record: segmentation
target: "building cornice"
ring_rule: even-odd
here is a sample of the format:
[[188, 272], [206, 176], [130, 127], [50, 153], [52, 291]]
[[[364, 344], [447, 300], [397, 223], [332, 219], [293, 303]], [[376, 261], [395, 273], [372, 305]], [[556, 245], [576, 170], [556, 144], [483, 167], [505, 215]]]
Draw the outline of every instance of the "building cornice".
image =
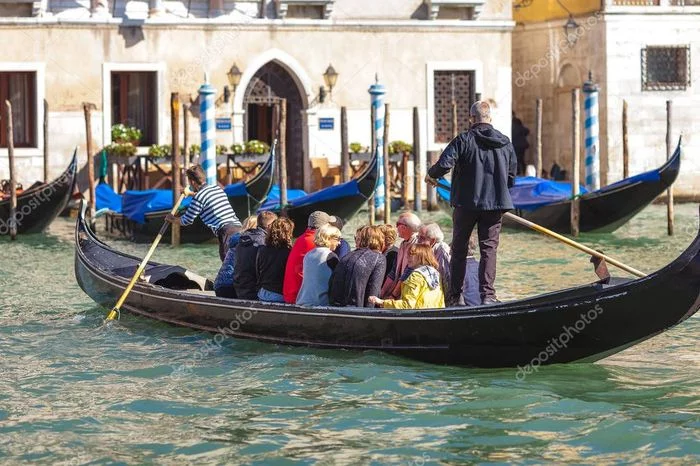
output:
[[104, 28], [121, 27], [163, 28], [196, 29], [274, 30], [307, 31], [386, 31], [407, 30], [413, 32], [433, 32], [437, 31], [450, 32], [478, 31], [495, 32], [510, 32], [515, 28], [515, 22], [510, 20], [478, 20], [472, 21], [450, 20], [332, 20], [311, 20], [299, 19], [289, 20], [267, 19], [253, 19], [243, 22], [233, 22], [218, 18], [189, 18], [185, 19], [153, 18], [138, 21], [121, 18], [98, 18], [74, 19], [50, 17], [16, 18], [0, 18], [0, 26], [18, 26], [25, 27], [33, 25], [39, 26], [98, 27]]

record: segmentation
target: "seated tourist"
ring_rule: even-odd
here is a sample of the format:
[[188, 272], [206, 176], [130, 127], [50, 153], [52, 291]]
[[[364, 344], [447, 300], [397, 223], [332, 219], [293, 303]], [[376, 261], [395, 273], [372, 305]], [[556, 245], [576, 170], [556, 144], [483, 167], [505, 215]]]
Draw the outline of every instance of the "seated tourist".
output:
[[231, 298], [237, 298], [233, 286], [233, 276], [235, 265], [235, 249], [240, 239], [242, 233], [254, 228], [257, 226], [257, 216], [249, 216], [243, 223], [241, 231], [233, 234], [229, 239], [228, 248], [226, 255], [217, 275], [214, 282], [214, 289], [216, 296]]
[[257, 257], [256, 270], [258, 293], [258, 297], [261, 301], [276, 302], [285, 302], [282, 293], [283, 283], [286, 264], [292, 247], [292, 236], [294, 224], [290, 219], [281, 217], [273, 221], [268, 230], [265, 245], [259, 249]]
[[437, 263], [437, 269], [440, 275], [440, 280], [443, 287], [443, 291], [446, 297], [450, 296], [448, 288], [450, 283], [450, 247], [444, 241], [444, 235], [440, 227], [437, 223], [430, 223], [421, 226], [419, 231], [418, 240], [420, 244], [426, 244], [431, 247]]
[[235, 251], [236, 258], [233, 279], [233, 284], [237, 299], [256, 300], [258, 293], [256, 271], [256, 261], [259, 248], [265, 245], [266, 235], [267, 230], [272, 223], [278, 216], [270, 211], [263, 211], [258, 214], [257, 219], [257, 227], [242, 234]]
[[384, 246], [382, 252], [386, 260], [386, 266], [384, 279], [385, 281], [388, 274], [396, 268], [396, 261], [398, 254], [398, 247], [394, 246], [398, 237], [398, 233], [395, 227], [389, 224], [379, 225], [379, 227], [384, 236]]
[[386, 260], [382, 252], [385, 242], [384, 235], [379, 226], [366, 226], [357, 230], [355, 240], [357, 249], [350, 252], [342, 258], [331, 275], [329, 295], [329, 301], [332, 306], [346, 306], [369, 307], [368, 297], [374, 295], [378, 295], [381, 290], [386, 264]]
[[376, 304], [384, 308], [399, 309], [418, 309], [445, 308], [444, 296], [440, 284], [439, 274], [436, 268], [437, 263], [430, 247], [424, 244], [415, 244], [410, 247], [408, 258], [408, 267], [401, 281], [401, 299], [381, 299], [376, 296], [370, 296], [369, 300], [370, 304]]
[[307, 228], [301, 236], [296, 239], [289, 256], [285, 270], [283, 286], [283, 295], [286, 303], [295, 304], [298, 293], [302, 283], [303, 271], [303, 260], [306, 254], [315, 247], [314, 238], [317, 230], [321, 227], [335, 220], [335, 217], [321, 211], [315, 211], [310, 214], [308, 219]]
[[418, 239], [418, 231], [421, 225], [420, 219], [413, 212], [405, 212], [399, 215], [396, 224], [398, 235], [403, 241], [400, 245], [394, 270], [390, 271], [382, 287], [381, 296], [387, 298], [399, 298], [401, 291], [401, 287], [400, 278], [407, 266], [408, 251], [412, 245], [416, 244]]
[[327, 224], [318, 229], [314, 238], [315, 248], [308, 252], [303, 259], [303, 275], [302, 284], [297, 297], [296, 304], [306, 306], [327, 306], [329, 302], [329, 281], [333, 270], [338, 263], [338, 259], [334, 252], [341, 237], [341, 232], [334, 226]]
[[[340, 260], [352, 250], [349, 244], [345, 239], [341, 237], [339, 244], [335, 251], [334, 251]], [[333, 216], [335, 220], [330, 224], [337, 228], [342, 234], [342, 229], [344, 225], [344, 222], [342, 218], [335, 216]]]

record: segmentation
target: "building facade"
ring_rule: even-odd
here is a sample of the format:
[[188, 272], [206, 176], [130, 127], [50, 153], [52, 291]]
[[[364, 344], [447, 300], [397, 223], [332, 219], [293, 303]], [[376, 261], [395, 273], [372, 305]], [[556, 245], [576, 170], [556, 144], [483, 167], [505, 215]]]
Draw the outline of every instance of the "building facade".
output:
[[572, 110], [571, 89], [582, 87], [590, 74], [594, 82], [600, 86], [600, 163], [602, 185], [623, 179], [623, 142], [622, 119], [623, 100], [628, 103], [629, 174], [633, 175], [659, 166], [666, 160], [666, 100], [672, 100], [673, 146], [682, 132], [684, 153], [680, 175], [675, 185], [677, 196], [689, 198], [700, 197], [700, 159], [693, 156], [700, 148], [700, 120], [696, 110], [700, 104], [700, 0], [520, 0], [514, 2], [514, 19], [518, 22], [513, 34], [513, 110], [533, 132], [530, 137], [530, 159], [533, 155], [536, 99], [543, 98], [543, 168], [548, 169], [555, 163], [570, 171], [572, 158]]
[[[56, 174], [66, 165], [73, 148], [78, 145], [81, 160], [85, 160], [85, 129], [82, 102], [95, 103], [92, 123], [95, 149], [111, 143], [111, 126], [119, 122], [137, 126], [142, 132], [140, 153], [151, 144], [170, 144], [170, 94], [177, 91], [183, 100], [195, 102], [205, 74], [217, 91], [217, 117], [232, 118], [232, 129], [217, 132], [217, 143], [226, 145], [251, 139], [272, 140], [270, 99], [287, 98], [287, 159], [291, 187], [308, 187], [310, 157], [327, 157], [332, 165], [340, 162], [340, 107], [347, 107], [349, 140], [370, 145], [370, 97], [367, 90], [377, 77], [387, 90], [386, 101], [391, 104], [390, 140], [412, 141], [412, 108], [419, 108], [423, 166], [426, 150], [439, 150], [449, 141], [451, 120], [448, 115], [452, 98], [457, 102], [459, 123], [464, 130], [469, 105], [478, 94], [495, 102], [496, 125], [509, 133], [512, 93], [511, 53], [512, 11], [511, 0], [248, 0], [132, 1], [80, 0], [6, 0], [0, 3], [0, 99], [10, 99], [15, 109], [14, 137], [21, 182], [31, 183], [42, 174], [44, 99], [48, 104], [50, 172]], [[5, 126], [2, 122], [0, 145], [0, 178], [7, 177]], [[189, 135], [191, 143], [199, 143], [197, 106], [193, 105]], [[227, 72], [235, 64], [242, 73], [234, 93], [228, 84]], [[339, 76], [332, 90], [325, 86], [323, 75], [330, 63]]]

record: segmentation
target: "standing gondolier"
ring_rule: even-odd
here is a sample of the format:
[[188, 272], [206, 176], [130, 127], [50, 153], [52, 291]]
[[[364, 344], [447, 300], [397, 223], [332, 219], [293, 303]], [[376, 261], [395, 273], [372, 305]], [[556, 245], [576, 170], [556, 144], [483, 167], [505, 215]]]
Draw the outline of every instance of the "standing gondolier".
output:
[[216, 185], [207, 185], [206, 176], [203, 169], [200, 165], [194, 165], [185, 171], [192, 190], [185, 188], [185, 195], [195, 195], [182, 218], [170, 214], [166, 215], [166, 221], [184, 226], [191, 225], [198, 216], [206, 226], [210, 228], [219, 241], [219, 253], [222, 263], [225, 258], [230, 237], [241, 229], [241, 224], [234, 211], [223, 189]]
[[481, 257], [479, 265], [479, 289], [482, 305], [497, 302], [494, 284], [496, 273], [497, 253], [503, 213], [514, 208], [508, 188], [513, 186], [517, 170], [517, 158], [511, 141], [491, 125], [490, 105], [486, 102], [478, 101], [470, 109], [470, 129], [453, 139], [442, 153], [438, 162], [429, 169], [425, 179], [427, 183], [436, 185], [438, 179], [453, 169], [451, 184], [451, 204], [453, 208], [453, 239], [451, 249], [451, 284], [448, 305], [463, 305], [462, 289], [464, 280], [469, 237], [477, 224]]

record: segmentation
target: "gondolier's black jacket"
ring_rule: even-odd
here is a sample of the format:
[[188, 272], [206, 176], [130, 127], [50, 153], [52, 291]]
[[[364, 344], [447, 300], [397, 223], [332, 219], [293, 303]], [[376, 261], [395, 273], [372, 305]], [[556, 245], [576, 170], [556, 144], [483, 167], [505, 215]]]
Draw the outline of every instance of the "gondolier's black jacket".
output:
[[510, 210], [514, 208], [508, 188], [513, 186], [517, 170], [517, 160], [511, 140], [487, 123], [478, 123], [452, 140], [442, 153], [438, 162], [428, 170], [428, 175], [437, 180], [453, 169], [451, 184], [451, 205], [469, 210]]

